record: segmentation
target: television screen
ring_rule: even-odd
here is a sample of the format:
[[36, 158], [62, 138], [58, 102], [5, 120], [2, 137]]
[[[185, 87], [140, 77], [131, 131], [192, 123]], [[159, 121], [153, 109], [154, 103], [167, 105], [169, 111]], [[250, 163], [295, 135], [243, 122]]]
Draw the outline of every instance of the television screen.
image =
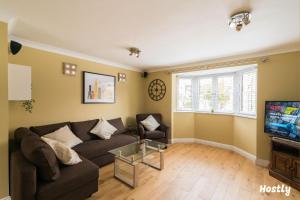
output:
[[265, 124], [264, 131], [271, 134], [275, 136], [288, 138], [293, 140], [300, 141], [300, 101], [267, 101], [265, 105]]

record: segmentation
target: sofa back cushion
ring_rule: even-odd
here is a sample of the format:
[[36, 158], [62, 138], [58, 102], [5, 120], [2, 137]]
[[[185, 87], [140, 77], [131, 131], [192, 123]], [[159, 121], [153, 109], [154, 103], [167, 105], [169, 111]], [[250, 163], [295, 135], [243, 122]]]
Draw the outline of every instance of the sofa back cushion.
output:
[[59, 163], [56, 157], [55, 153], [48, 144], [44, 143], [40, 138], [40, 137], [35, 135], [31, 135], [23, 138], [21, 142], [21, 149], [24, 156], [27, 159], [35, 165], [36, 165], [38, 173], [38, 177], [42, 180], [47, 181], [51, 181], [55, 180], [60, 176], [60, 172]]
[[81, 139], [81, 140], [86, 141], [96, 138], [97, 137], [90, 133], [90, 132], [96, 125], [99, 121], [99, 119], [93, 119], [95, 120], [91, 120], [76, 122], [71, 122], [71, 128], [75, 135]]
[[107, 121], [117, 129], [120, 130], [125, 129], [124, 125], [121, 118], [117, 118], [108, 120]]
[[65, 127], [63, 126], [68, 125], [70, 128], [70, 122], [61, 122], [63, 123], [49, 124], [50, 125], [36, 126], [30, 127], [30, 130], [39, 135], [40, 136], [47, 135], [45, 134], [51, 133], [59, 129], [60, 128]]
[[114, 118], [116, 119], [111, 119], [106, 121], [108, 122], [112, 125], [118, 130], [113, 134], [119, 134], [126, 133], [127, 131], [127, 130], [124, 125], [121, 118]]

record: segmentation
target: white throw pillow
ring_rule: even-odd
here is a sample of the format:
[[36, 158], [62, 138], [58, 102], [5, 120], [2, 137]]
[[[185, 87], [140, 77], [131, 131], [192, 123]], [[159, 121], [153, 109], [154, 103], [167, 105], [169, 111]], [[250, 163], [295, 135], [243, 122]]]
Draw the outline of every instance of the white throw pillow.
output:
[[57, 157], [63, 164], [68, 165], [74, 165], [82, 161], [76, 152], [72, 149], [62, 143], [55, 140], [44, 137], [41, 137], [41, 139], [49, 145], [54, 151]]
[[156, 130], [160, 125], [155, 119], [152, 115], [149, 115], [145, 120], [141, 121], [142, 124], [147, 130], [152, 131]]
[[112, 134], [116, 131], [117, 131], [117, 129], [104, 119], [102, 119], [104, 118], [100, 119], [97, 125], [90, 131], [91, 133], [96, 135], [102, 139], [110, 139]]
[[83, 142], [76, 136], [74, 134], [67, 125], [63, 127], [51, 133], [44, 135], [43, 137], [51, 139], [58, 141], [71, 148]]

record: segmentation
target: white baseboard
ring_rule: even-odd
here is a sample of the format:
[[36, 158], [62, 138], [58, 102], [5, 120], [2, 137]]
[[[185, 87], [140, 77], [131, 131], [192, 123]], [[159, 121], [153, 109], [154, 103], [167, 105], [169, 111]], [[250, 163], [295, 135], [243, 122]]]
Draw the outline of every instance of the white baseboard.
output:
[[225, 144], [212, 141], [200, 139], [195, 139], [196, 144], [197, 143], [206, 145], [220, 148], [228, 150], [232, 150], [232, 145]]
[[5, 197], [0, 199], [1, 200], [11, 200], [11, 197], [9, 196]]
[[175, 138], [173, 139], [172, 140], [172, 144], [177, 143], [195, 143], [195, 139], [193, 138]]
[[248, 159], [254, 162], [256, 162], [256, 158], [257, 160], [256, 156], [246, 151], [235, 146], [232, 146], [234, 152], [235, 152]]
[[263, 167], [268, 167], [270, 162], [269, 160], [257, 159], [256, 158], [256, 163], [255, 161], [256, 165]]
[[254, 155], [233, 145], [225, 144], [217, 142], [207, 140], [192, 138], [174, 138], [172, 141], [172, 143], [197, 143], [207, 145], [224, 149], [232, 151], [252, 161], [258, 165], [260, 166], [267, 167], [269, 163], [269, 161], [255, 158], [257, 157]]

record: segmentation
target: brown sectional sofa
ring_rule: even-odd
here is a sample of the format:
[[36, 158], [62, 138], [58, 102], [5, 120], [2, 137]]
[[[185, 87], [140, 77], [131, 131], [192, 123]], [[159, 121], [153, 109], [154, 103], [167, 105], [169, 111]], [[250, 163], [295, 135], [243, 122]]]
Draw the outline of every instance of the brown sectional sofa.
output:
[[[116, 119], [109, 120], [107, 121], [117, 128], [117, 130], [109, 140], [102, 140], [91, 134], [89, 132], [97, 123], [98, 119], [79, 122], [66, 122], [41, 126], [30, 127], [30, 129], [26, 128], [20, 128], [15, 131], [15, 149], [11, 156], [11, 195], [13, 200], [70, 200], [81, 200], [86, 198], [98, 191], [99, 168], [114, 161], [114, 156], [107, 151], [136, 141], [139, 138], [130, 133], [124, 126], [120, 117]], [[40, 177], [39, 168], [32, 162], [25, 158], [24, 153], [20, 147], [25, 138], [41, 136], [54, 131], [66, 125], [68, 125], [76, 136], [80, 138], [84, 142], [72, 148], [79, 154], [79, 155], [83, 162], [71, 166], [59, 165], [59, 177], [51, 181], [47, 181]]]

